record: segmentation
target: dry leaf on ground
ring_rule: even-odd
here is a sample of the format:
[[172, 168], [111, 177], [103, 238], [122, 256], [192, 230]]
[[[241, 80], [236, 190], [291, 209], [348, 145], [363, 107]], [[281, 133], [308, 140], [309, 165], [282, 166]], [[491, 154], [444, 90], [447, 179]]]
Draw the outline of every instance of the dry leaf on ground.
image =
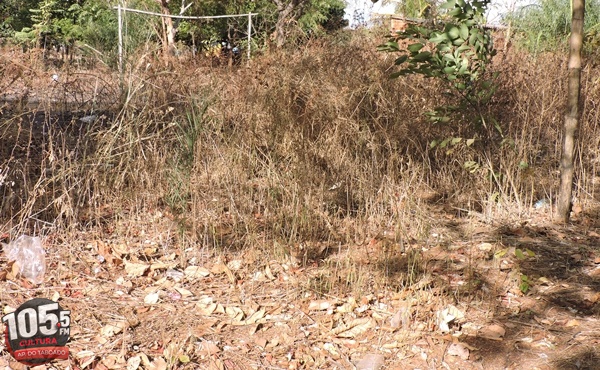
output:
[[379, 370], [384, 366], [385, 362], [385, 356], [381, 354], [366, 354], [355, 366], [357, 370]]
[[486, 339], [495, 340], [502, 340], [505, 334], [505, 329], [501, 326], [497, 324], [493, 324], [483, 328], [479, 330], [478, 336]]
[[374, 320], [370, 318], [362, 318], [360, 319], [356, 319], [346, 324], [338, 326], [332, 330], [332, 334], [339, 337], [348, 338], [354, 338], [359, 335], [365, 332], [371, 328], [375, 326]]

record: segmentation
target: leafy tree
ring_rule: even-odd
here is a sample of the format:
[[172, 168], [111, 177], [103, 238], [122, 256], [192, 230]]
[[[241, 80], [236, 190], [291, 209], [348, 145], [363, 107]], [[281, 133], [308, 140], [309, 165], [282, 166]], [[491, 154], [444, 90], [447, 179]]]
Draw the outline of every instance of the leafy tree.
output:
[[403, 0], [397, 4], [396, 8], [396, 12], [402, 14], [406, 17], [411, 18], [433, 18], [437, 12], [438, 1], [433, 0]]
[[[495, 53], [490, 33], [483, 28], [485, 9], [490, 0], [448, 0], [439, 8], [445, 12], [447, 20], [444, 25], [428, 27], [412, 24], [404, 31], [397, 32], [386, 44], [380, 46], [380, 50], [402, 54], [396, 59], [395, 64], [401, 67], [399, 71], [393, 73], [391, 77], [396, 78], [403, 75], [418, 74], [428, 78], [435, 78], [445, 83], [460, 104], [452, 106], [442, 106], [427, 114], [434, 122], [449, 123], [453, 117], [462, 118], [466, 112], [471, 112], [473, 116], [472, 122], [476, 128], [488, 128], [488, 118], [485, 113], [484, 108], [494, 92], [495, 87], [486, 69]], [[404, 49], [399, 46], [399, 40], [407, 40], [410, 44]], [[450, 138], [440, 143], [434, 142], [433, 145], [447, 145], [449, 141], [458, 139]], [[500, 127], [492, 120], [496, 129], [501, 132]]]
[[272, 36], [271, 36], [277, 47], [282, 47], [285, 43], [292, 29], [298, 25], [304, 31], [319, 31], [323, 24], [327, 22], [330, 17], [336, 15], [335, 8], [339, 18], [339, 10], [344, 5], [341, 0], [273, 0], [276, 6], [277, 12], [277, 18]]
[[16, 30], [20, 30], [26, 27], [31, 27], [32, 25], [30, 9], [37, 7], [39, 1], [35, 0], [4, 0], [0, 2], [0, 36], [8, 37], [12, 36]]

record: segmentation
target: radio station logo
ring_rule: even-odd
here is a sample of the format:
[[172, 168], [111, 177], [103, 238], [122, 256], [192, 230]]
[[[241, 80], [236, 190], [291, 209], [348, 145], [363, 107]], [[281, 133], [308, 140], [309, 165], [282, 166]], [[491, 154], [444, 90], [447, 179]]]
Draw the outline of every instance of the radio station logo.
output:
[[2, 320], [5, 325], [5, 339], [7, 349], [17, 361], [30, 366], [39, 365], [57, 359], [68, 359], [69, 350], [66, 345], [70, 337], [70, 311], [62, 309], [58, 303], [44, 298], [35, 298], [24, 303], [13, 312], [3, 316]]

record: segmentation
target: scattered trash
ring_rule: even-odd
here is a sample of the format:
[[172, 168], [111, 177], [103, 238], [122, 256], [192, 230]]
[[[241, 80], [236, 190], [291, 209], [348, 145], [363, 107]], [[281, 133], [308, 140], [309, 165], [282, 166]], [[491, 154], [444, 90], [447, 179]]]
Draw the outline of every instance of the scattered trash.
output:
[[4, 245], [4, 250], [9, 261], [14, 261], [18, 266], [18, 271], [21, 276], [28, 279], [35, 284], [39, 284], [43, 282], [46, 269], [45, 254], [40, 237], [33, 237], [25, 235], [22, 235], [14, 241]]
[[459, 309], [452, 305], [450, 305], [443, 310], [437, 312], [438, 324], [440, 331], [444, 333], [451, 331], [450, 325], [461, 323], [460, 322], [464, 319], [464, 315]]
[[537, 209], [548, 208], [546, 207], [550, 206], [550, 201], [546, 198], [544, 198], [539, 200], [534, 204], [534, 208]]
[[183, 272], [173, 269], [169, 269], [166, 271], [166, 275], [167, 277], [172, 279], [177, 282], [181, 281], [184, 277], [185, 276]]
[[95, 122], [97, 120], [98, 116], [96, 115], [87, 115], [89, 116], [85, 116], [81, 118], [80, 117], [80, 121], [86, 124], [90, 124]]

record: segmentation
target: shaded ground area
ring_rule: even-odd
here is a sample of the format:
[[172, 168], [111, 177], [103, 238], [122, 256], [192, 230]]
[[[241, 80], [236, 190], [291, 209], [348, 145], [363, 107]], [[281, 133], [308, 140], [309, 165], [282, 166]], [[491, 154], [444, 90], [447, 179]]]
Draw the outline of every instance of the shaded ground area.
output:
[[[430, 241], [410, 241], [402, 252], [398, 243], [375, 238], [361, 245], [342, 246], [328, 256], [300, 263], [302, 256], [294, 253], [267, 261], [259, 249], [232, 253], [198, 247], [181, 250], [176, 225], [169, 214], [159, 210], [147, 210], [144, 220], [133, 222], [119, 216], [102, 228], [94, 228], [80, 234], [51, 234], [46, 241], [49, 267], [45, 283], [38, 288], [14, 276], [4, 260], [1, 300], [6, 312], [34, 296], [54, 297], [73, 312], [71, 360], [56, 364], [58, 368], [121, 368], [140, 361], [145, 368], [261, 369], [265, 368], [346, 369], [370, 361], [387, 369], [433, 368], [494, 369], [597, 369], [600, 324], [597, 319], [600, 260], [596, 218], [582, 213], [572, 225], [558, 228], [545, 220], [545, 210], [535, 219], [515, 225], [490, 226], [468, 218], [451, 220], [438, 213], [440, 221]], [[357, 292], [346, 283], [354, 273], [369, 281], [370, 291]], [[5, 351], [1, 360], [4, 367], [12, 361]]]

